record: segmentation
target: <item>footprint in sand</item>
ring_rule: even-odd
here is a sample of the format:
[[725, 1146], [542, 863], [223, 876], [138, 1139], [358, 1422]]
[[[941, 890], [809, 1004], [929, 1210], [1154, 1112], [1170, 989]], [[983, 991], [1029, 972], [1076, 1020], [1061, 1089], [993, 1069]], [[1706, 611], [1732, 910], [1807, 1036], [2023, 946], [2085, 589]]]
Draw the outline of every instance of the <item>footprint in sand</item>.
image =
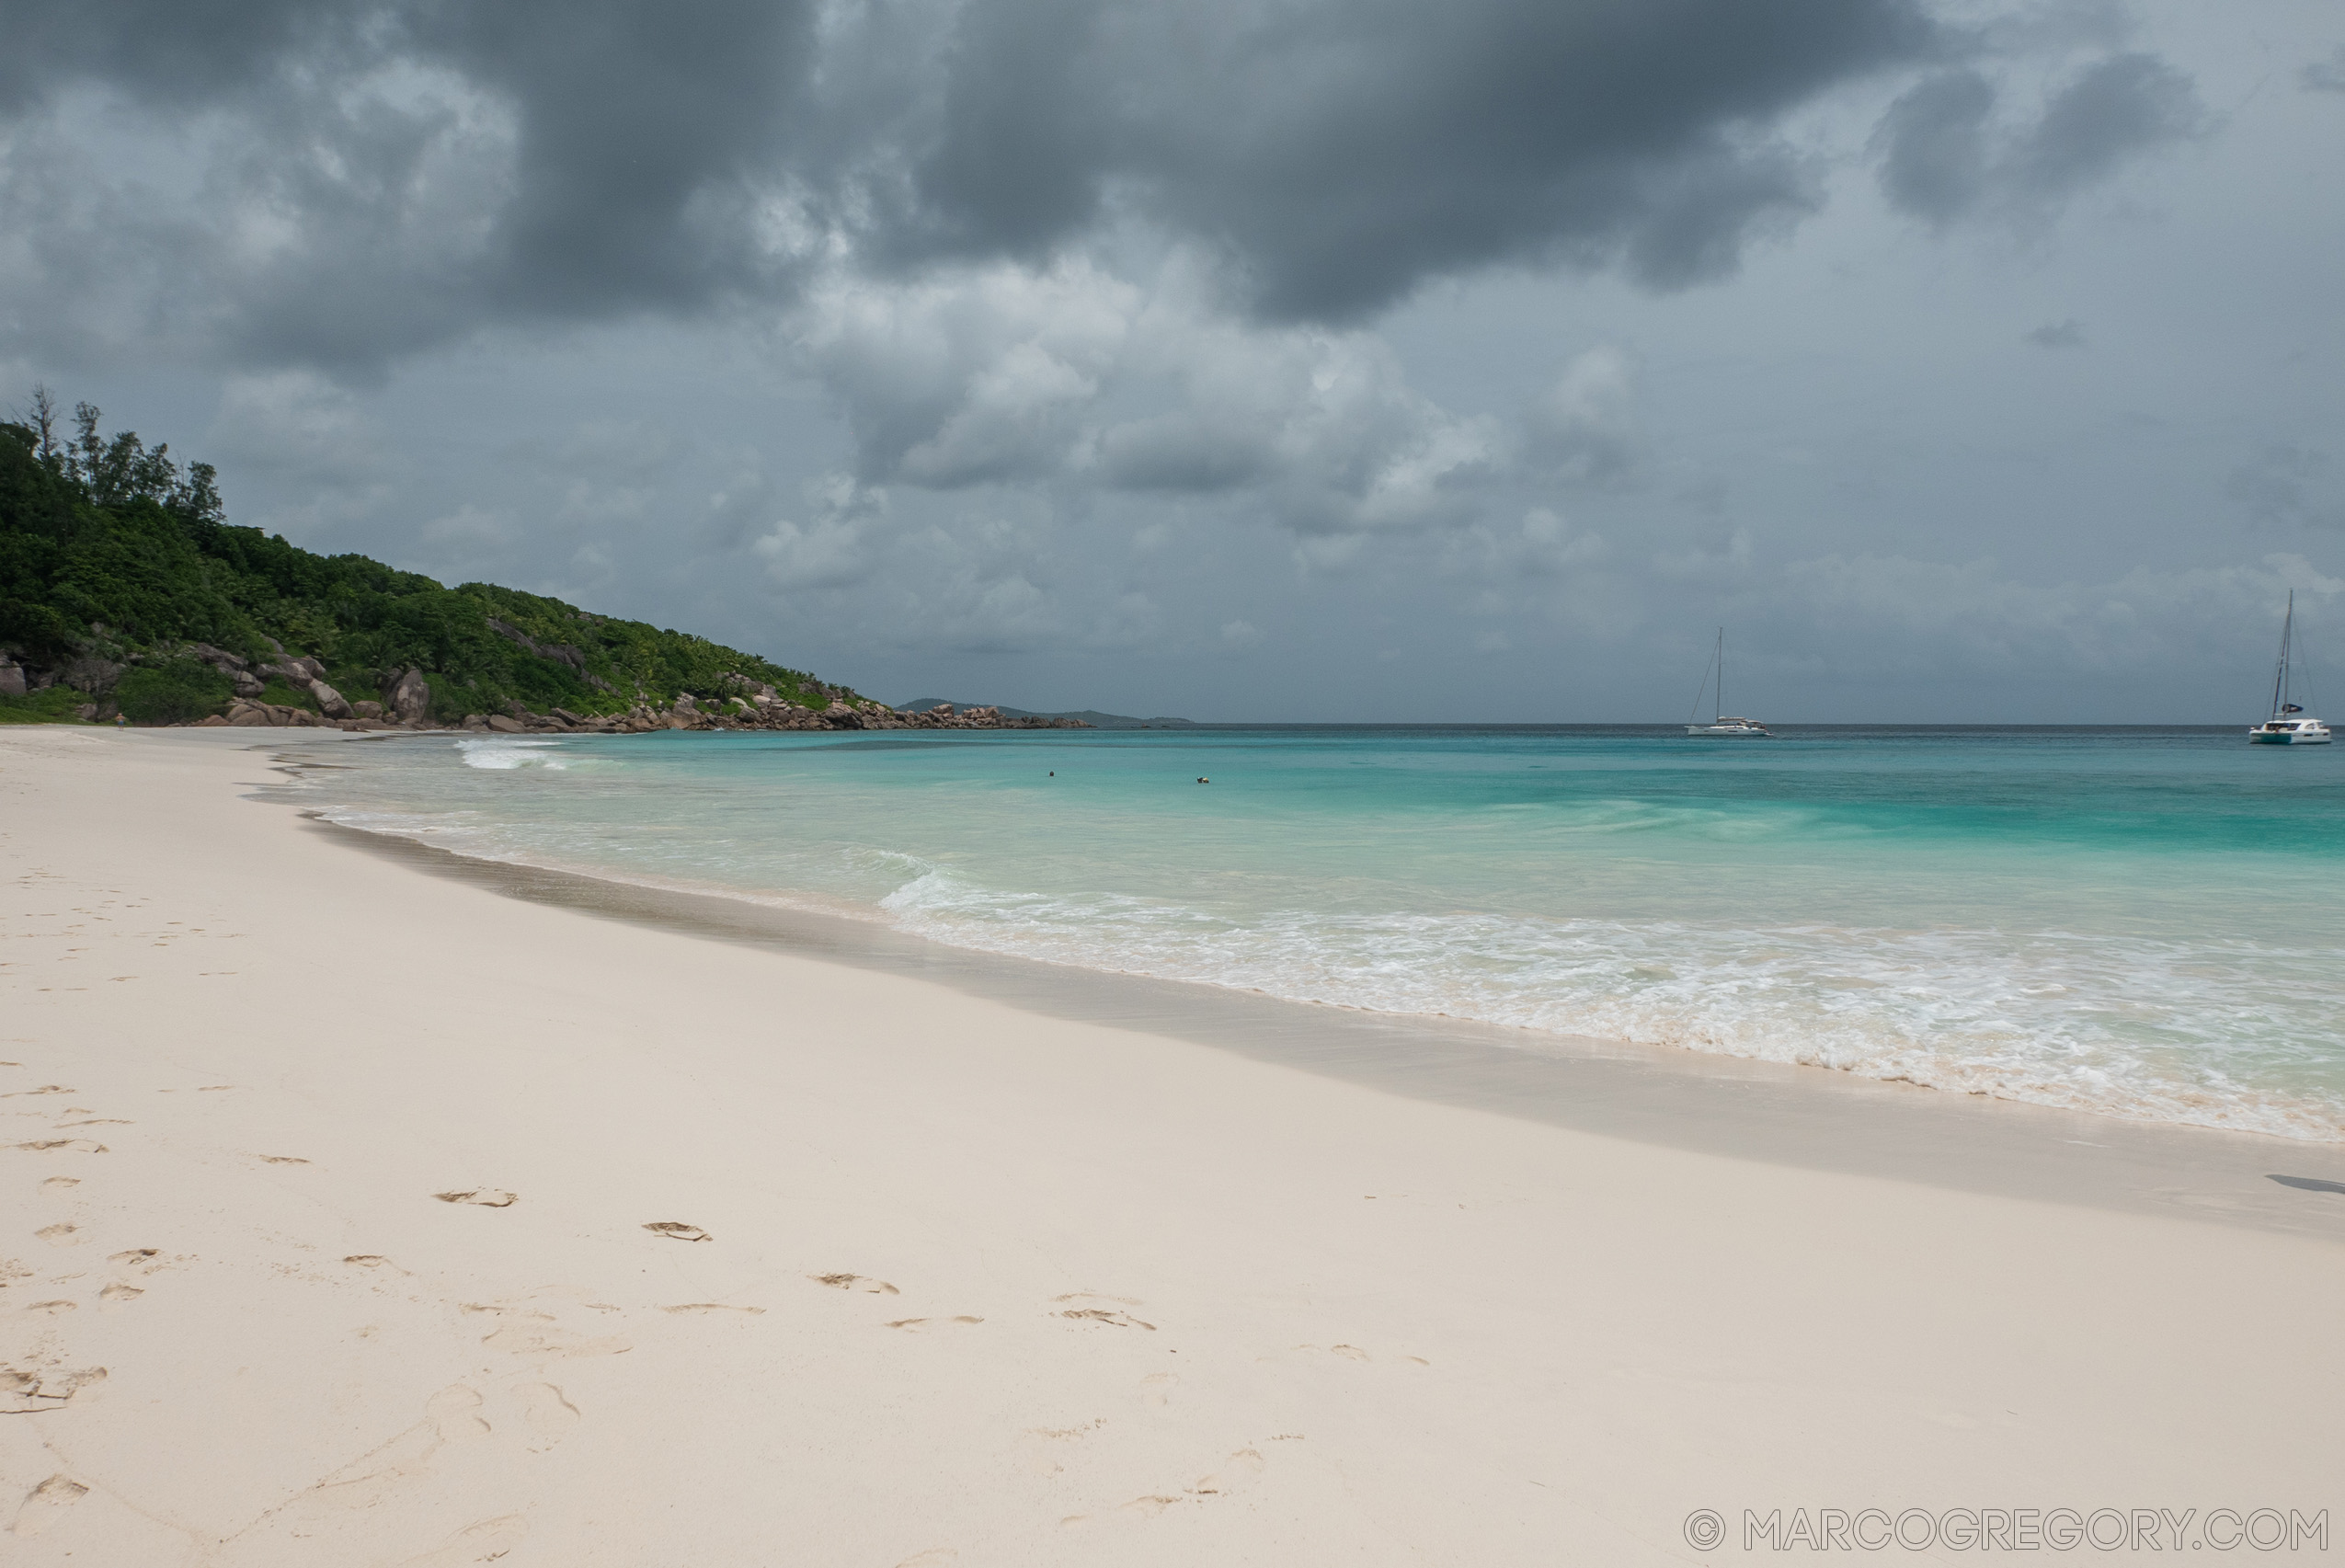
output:
[[145, 1293], [142, 1288], [120, 1283], [113, 1283], [103, 1288], [99, 1293], [101, 1299], [111, 1301], [125, 1301], [136, 1299]]
[[425, 1402], [422, 1420], [390, 1437], [372, 1450], [313, 1484], [296, 1500], [298, 1509], [357, 1510], [372, 1507], [399, 1487], [430, 1474], [434, 1457], [443, 1447], [471, 1442], [489, 1435], [490, 1424], [477, 1413], [483, 1402], [475, 1391], [462, 1383], [444, 1388]]
[[76, 1310], [76, 1304], [70, 1300], [58, 1299], [31, 1303], [23, 1310], [29, 1312], [37, 1312], [53, 1316]]
[[682, 1313], [694, 1313], [728, 1312], [750, 1315], [762, 1315], [766, 1310], [757, 1306], [735, 1305], [713, 1302], [699, 1302], [662, 1306], [659, 1310], [672, 1314]]
[[436, 1193], [432, 1196], [440, 1201], [452, 1204], [467, 1204], [484, 1207], [511, 1207], [517, 1200], [517, 1195], [495, 1188], [479, 1188], [475, 1189]]
[[1084, 1438], [1105, 1425], [1104, 1417], [1079, 1426], [1064, 1428], [1032, 1428], [1024, 1435], [1035, 1441], [1028, 1444], [1027, 1465], [1032, 1473], [1047, 1478], [1060, 1473], [1065, 1467], [1054, 1457], [1053, 1446]]
[[834, 1273], [806, 1277], [819, 1284], [838, 1289], [891, 1296], [899, 1294], [897, 1288], [887, 1282], [849, 1273]]
[[514, 1395], [522, 1407], [522, 1418], [529, 1434], [523, 1445], [532, 1452], [544, 1452], [562, 1440], [582, 1417], [579, 1411], [566, 1398], [559, 1388], [546, 1383], [528, 1383], [516, 1390]]
[[37, 1536], [48, 1528], [74, 1504], [89, 1492], [87, 1487], [60, 1473], [51, 1476], [36, 1486], [24, 1497], [10, 1526], [11, 1534], [27, 1538]]
[[1095, 1309], [1066, 1309], [1056, 1314], [1066, 1319], [1104, 1323], [1119, 1327], [1137, 1327], [1151, 1332], [1156, 1332], [1156, 1325], [1136, 1318], [1125, 1312]]
[[661, 1236], [686, 1242], [706, 1242], [714, 1240], [710, 1234], [697, 1226], [679, 1221], [646, 1222], [642, 1228]]
[[[1353, 1345], [1338, 1343], [1325, 1347], [1315, 1345], [1298, 1345], [1281, 1356], [1259, 1357], [1265, 1361], [1282, 1361], [1293, 1357], [1315, 1357], [1325, 1354], [1354, 1362], [1371, 1363], [1376, 1357], [1366, 1349]], [[1390, 1359], [1418, 1367], [1430, 1367], [1430, 1362], [1423, 1357], [1412, 1355], [1396, 1355]]]
[[484, 1401], [473, 1388], [461, 1383], [451, 1385], [433, 1395], [425, 1402], [425, 1415], [440, 1442], [463, 1442], [489, 1434], [491, 1425], [477, 1413]]
[[32, 1152], [45, 1152], [64, 1151], [98, 1154], [109, 1152], [109, 1146], [86, 1139], [71, 1139], [25, 1141], [5, 1146], [10, 1149]]
[[[1056, 1315], [1066, 1319], [1101, 1322], [1120, 1327], [1137, 1327], [1155, 1332], [1155, 1325], [1110, 1307], [1066, 1307]], [[1139, 1299], [1091, 1292], [1072, 1292], [1052, 1298], [1052, 1305], [1084, 1302], [1112, 1303], [1118, 1308], [1137, 1307], [1144, 1304]]]
[[109, 1370], [102, 1367], [71, 1369], [53, 1368], [25, 1369], [0, 1366], [0, 1413], [27, 1413], [63, 1408], [85, 1389], [106, 1381]]
[[1140, 1382], [1140, 1396], [1144, 1405], [1152, 1408], [1161, 1408], [1167, 1405], [1172, 1390], [1178, 1382], [1177, 1377], [1170, 1373], [1155, 1373], [1144, 1377]]
[[[1250, 1448], [1232, 1452], [1218, 1470], [1179, 1494], [1145, 1494], [1118, 1505], [1115, 1513], [1151, 1519], [1182, 1502], [1202, 1502], [1246, 1491], [1264, 1471], [1267, 1464], [1259, 1451]], [[1089, 1523], [1089, 1516], [1079, 1515], [1061, 1518], [1062, 1529]]]
[[62, 1190], [80, 1185], [80, 1178], [61, 1175], [46, 1178], [40, 1185], [44, 1190]]
[[530, 1528], [525, 1515], [515, 1514], [477, 1522], [454, 1534], [435, 1549], [418, 1556], [401, 1560], [397, 1568], [452, 1568], [491, 1562], [506, 1556], [526, 1538]]
[[350, 1254], [340, 1260], [346, 1265], [370, 1269], [387, 1269], [395, 1274], [406, 1275], [409, 1272], [400, 1268], [386, 1257], [379, 1254]]
[[481, 1339], [483, 1346], [523, 1357], [550, 1358], [623, 1354], [633, 1348], [630, 1341], [617, 1336], [589, 1337], [562, 1327], [548, 1314], [532, 1312], [520, 1314], [515, 1321], [504, 1323]]
[[912, 1318], [887, 1322], [885, 1326], [892, 1329], [909, 1332], [920, 1332], [923, 1326], [941, 1326], [944, 1324], [972, 1325], [981, 1323], [984, 1320], [979, 1316], [961, 1315], [946, 1319]]
[[76, 1246], [87, 1239], [77, 1227], [69, 1223], [56, 1223], [34, 1232], [38, 1237], [56, 1246]]
[[1233, 1452], [1215, 1473], [1202, 1478], [1189, 1490], [1192, 1495], [1201, 1497], [1233, 1494], [1248, 1488], [1266, 1469], [1266, 1461], [1258, 1450], [1249, 1448]]

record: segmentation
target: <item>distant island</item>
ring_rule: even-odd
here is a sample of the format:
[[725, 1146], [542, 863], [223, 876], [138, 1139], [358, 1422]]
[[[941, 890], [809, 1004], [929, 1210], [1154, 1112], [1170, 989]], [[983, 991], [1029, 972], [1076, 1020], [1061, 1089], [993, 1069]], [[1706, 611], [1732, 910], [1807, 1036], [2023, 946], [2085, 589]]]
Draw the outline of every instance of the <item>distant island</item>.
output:
[[[1084, 727], [1109, 728], [1177, 728], [1198, 727], [1197, 722], [1186, 718], [1164, 716], [1144, 718], [1090, 710], [1050, 713], [1035, 712], [1004, 705], [993, 705], [983, 710], [1000, 715], [1006, 721], [1073, 721]], [[896, 712], [906, 715], [924, 714], [941, 709], [973, 711], [971, 705], [935, 698], [924, 698], [896, 705]]]
[[813, 675], [691, 635], [589, 612], [560, 601], [481, 582], [450, 587], [358, 555], [319, 555], [262, 531], [226, 522], [212, 464], [179, 465], [164, 443], [147, 449], [134, 431], [100, 436], [98, 408], [78, 404], [68, 430], [45, 389], [38, 389], [21, 422], [0, 423], [0, 722], [123, 722], [149, 725], [631, 732], [672, 728], [787, 729], [1087, 727], [1082, 719], [948, 704], [902, 713]]

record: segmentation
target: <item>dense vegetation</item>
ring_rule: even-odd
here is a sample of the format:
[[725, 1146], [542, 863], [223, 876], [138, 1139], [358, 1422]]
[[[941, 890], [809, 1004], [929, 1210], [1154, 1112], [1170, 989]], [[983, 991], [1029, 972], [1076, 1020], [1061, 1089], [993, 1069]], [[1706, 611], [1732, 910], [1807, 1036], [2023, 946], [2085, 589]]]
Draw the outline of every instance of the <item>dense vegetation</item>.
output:
[[[76, 408], [76, 433], [61, 437], [49, 398], [38, 393], [23, 424], [0, 424], [0, 653], [26, 668], [35, 688], [20, 697], [0, 695], [0, 719], [63, 718], [94, 699], [140, 723], [170, 723], [222, 710], [232, 692], [227, 675], [185, 653], [186, 644], [206, 644], [261, 665], [309, 655], [326, 667], [326, 681], [351, 701], [372, 698], [405, 668], [420, 669], [431, 686], [433, 717], [449, 722], [520, 704], [535, 712], [620, 713], [639, 703], [726, 696], [747, 679], [817, 709], [851, 692], [700, 637], [589, 613], [562, 601], [487, 584], [443, 585], [358, 555], [322, 556], [256, 529], [226, 523], [210, 464], [178, 465], [163, 444], [148, 450], [133, 431], [100, 438], [96, 407]], [[305, 688], [273, 679], [264, 700], [315, 705]]]

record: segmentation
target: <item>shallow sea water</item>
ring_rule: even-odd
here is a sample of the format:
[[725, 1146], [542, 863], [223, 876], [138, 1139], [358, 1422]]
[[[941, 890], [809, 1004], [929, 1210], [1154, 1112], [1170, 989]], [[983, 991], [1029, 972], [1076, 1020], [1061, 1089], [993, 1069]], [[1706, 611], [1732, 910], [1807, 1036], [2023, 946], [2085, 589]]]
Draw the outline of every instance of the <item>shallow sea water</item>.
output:
[[329, 818], [470, 854], [844, 912], [963, 946], [1321, 1001], [1795, 1062], [2075, 1108], [2326, 1139], [2345, 1136], [2345, 749], [2252, 748], [2238, 730], [1791, 729], [1770, 741], [1687, 738], [1676, 729], [1310, 727], [1147, 731], [406, 738], [337, 750], [347, 770], [310, 774]]

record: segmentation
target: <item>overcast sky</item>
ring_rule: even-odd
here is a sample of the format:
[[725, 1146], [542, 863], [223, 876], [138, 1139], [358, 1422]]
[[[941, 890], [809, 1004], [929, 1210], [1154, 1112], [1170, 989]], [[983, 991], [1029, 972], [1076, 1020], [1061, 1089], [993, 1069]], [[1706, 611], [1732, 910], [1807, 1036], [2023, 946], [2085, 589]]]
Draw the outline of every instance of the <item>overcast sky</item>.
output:
[[2289, 589], [2332, 709], [2345, 708], [2345, 10], [2329, 0], [1935, 4], [1930, 0], [1001, 0], [386, 3], [83, 0], [10, 10], [0, 63], [0, 405], [40, 382], [220, 470], [232, 518], [456, 581], [487, 578], [720, 638], [897, 702], [925, 696], [1230, 719], [1614, 721], [1681, 719], [1722, 623], [1733, 709], [1776, 720], [2239, 721], [2259, 717]]

